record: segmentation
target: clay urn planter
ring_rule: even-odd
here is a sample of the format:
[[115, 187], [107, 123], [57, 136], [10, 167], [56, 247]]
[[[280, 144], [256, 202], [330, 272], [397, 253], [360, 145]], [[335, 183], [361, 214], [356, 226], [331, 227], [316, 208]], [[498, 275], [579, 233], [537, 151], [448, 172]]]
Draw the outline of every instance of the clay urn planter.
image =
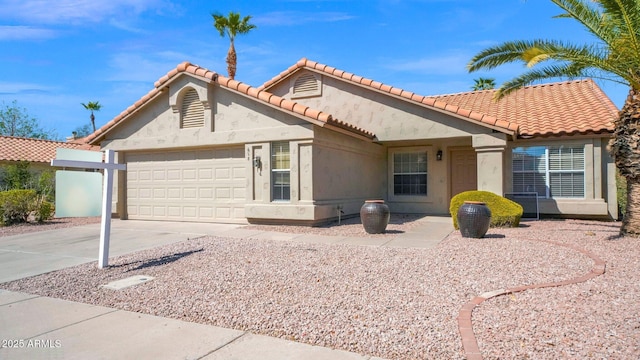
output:
[[463, 237], [472, 238], [483, 238], [489, 228], [491, 219], [491, 212], [484, 202], [472, 201], [465, 201], [459, 209], [457, 213], [457, 219], [459, 228]]
[[384, 204], [384, 200], [366, 200], [360, 211], [360, 215], [362, 223], [366, 232], [370, 234], [378, 234], [384, 232], [388, 224], [390, 217], [390, 211], [388, 205]]

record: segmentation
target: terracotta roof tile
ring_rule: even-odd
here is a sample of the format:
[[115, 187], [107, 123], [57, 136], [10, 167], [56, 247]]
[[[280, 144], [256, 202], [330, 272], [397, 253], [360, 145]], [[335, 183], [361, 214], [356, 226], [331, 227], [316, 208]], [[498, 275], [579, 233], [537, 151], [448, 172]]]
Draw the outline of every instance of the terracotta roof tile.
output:
[[422, 97], [410, 92], [349, 73], [327, 72], [325, 66], [303, 58], [294, 65], [262, 85], [259, 89], [268, 89], [302, 67], [321, 71], [329, 75], [336, 76], [356, 84], [370, 87], [375, 90], [383, 91], [407, 100], [431, 107], [441, 109], [467, 119], [495, 127], [507, 132], [526, 137], [557, 135], [579, 133], [599, 133], [612, 131], [618, 110], [612, 102], [592, 80], [569, 81], [525, 87], [497, 103], [493, 101], [494, 90], [469, 92], [450, 95], [439, 95]]
[[73, 142], [65, 142], [26, 138], [4, 136], [0, 136], [0, 161], [24, 161], [42, 163], [48, 163], [56, 157], [56, 149], [59, 148], [99, 151], [100, 147], [96, 146], [92, 146], [77, 140]]
[[[295, 64], [262, 85], [258, 89], [266, 90], [288, 77], [288, 76], [302, 68], [306, 68], [320, 71], [328, 75], [337, 77], [356, 84], [368, 87], [374, 90], [392, 94], [406, 100], [443, 110], [471, 121], [479, 122], [483, 124], [490, 125], [495, 127], [496, 119], [486, 118], [482, 116], [470, 117], [470, 110], [456, 104], [447, 104], [446, 102], [430, 100], [426, 97], [421, 97], [411, 92], [395, 87], [391, 86], [369, 79], [341, 71], [337, 71], [333, 68], [303, 58]], [[513, 125], [508, 121], [509, 125], [505, 127], [500, 127], [501, 130], [515, 135], [518, 131], [518, 127]]]
[[614, 127], [613, 122], [617, 117], [618, 109], [592, 79], [550, 83], [525, 87], [510, 94], [498, 102], [493, 100], [496, 90], [475, 91], [456, 94], [433, 96], [432, 99], [452, 104], [497, 118], [496, 126], [502, 127], [511, 126], [506, 124], [517, 124], [521, 137], [535, 137], [556, 136], [570, 134], [588, 134], [612, 132]]
[[256, 88], [252, 87], [248, 88], [246, 94], [252, 97], [259, 97], [259, 92], [261, 91]]
[[386, 92], [390, 92], [392, 89], [392, 87], [388, 85], [384, 84], [382, 84], [382, 87], [381, 85], [380, 90]]
[[[97, 143], [105, 133], [136, 111], [149, 101], [159, 94], [160, 94], [165, 84], [178, 75], [184, 72], [209, 79], [211, 81], [216, 81], [219, 85], [251, 97], [286, 111], [289, 111], [313, 121], [320, 126], [328, 125], [337, 127], [344, 130], [351, 134], [371, 139], [376, 138], [373, 133], [364, 129], [333, 119], [331, 115], [321, 112], [308, 112], [308, 107], [280, 97], [263, 90], [262, 88], [254, 88], [248, 85], [218, 74], [188, 62], [183, 62], [163, 76], [154, 83], [154, 88], [128, 108], [95, 132], [87, 137], [86, 140], [89, 144]], [[323, 70], [328, 68], [325, 65], [314, 63]], [[341, 71], [336, 72], [343, 76], [345, 73]], [[331, 67], [332, 71], [336, 70]]]

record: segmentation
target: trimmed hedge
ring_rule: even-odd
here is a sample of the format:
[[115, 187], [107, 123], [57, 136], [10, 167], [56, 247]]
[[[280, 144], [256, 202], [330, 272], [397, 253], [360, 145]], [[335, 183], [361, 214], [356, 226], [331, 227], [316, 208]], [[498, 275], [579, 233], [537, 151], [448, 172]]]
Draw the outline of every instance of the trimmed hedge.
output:
[[0, 192], [0, 225], [6, 226], [18, 223], [28, 222], [31, 216], [38, 222], [42, 222], [51, 218], [54, 213], [54, 208], [53, 204], [47, 201], [42, 197], [37, 194], [36, 190], [29, 189], [25, 190], [21, 189], [16, 189]]
[[457, 216], [458, 209], [466, 201], [480, 201], [486, 203], [492, 214], [490, 227], [518, 227], [521, 218], [523, 214], [523, 209], [521, 205], [517, 203], [488, 191], [467, 191], [458, 194], [451, 199], [449, 210], [453, 220], [454, 229], [458, 229]]

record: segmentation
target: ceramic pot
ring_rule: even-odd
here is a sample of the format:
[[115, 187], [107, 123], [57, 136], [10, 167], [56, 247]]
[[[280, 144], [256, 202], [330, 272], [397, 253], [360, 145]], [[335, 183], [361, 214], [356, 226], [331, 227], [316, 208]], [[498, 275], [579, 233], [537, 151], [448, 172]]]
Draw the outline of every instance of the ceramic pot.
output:
[[385, 204], [383, 200], [366, 200], [360, 211], [360, 215], [362, 223], [366, 232], [370, 234], [376, 234], [384, 232], [388, 224], [390, 217], [390, 211], [388, 205]]
[[491, 219], [491, 212], [484, 202], [472, 201], [465, 201], [463, 205], [459, 209], [457, 213], [457, 219], [460, 231], [463, 237], [474, 238], [483, 238], [487, 231], [488, 231]]

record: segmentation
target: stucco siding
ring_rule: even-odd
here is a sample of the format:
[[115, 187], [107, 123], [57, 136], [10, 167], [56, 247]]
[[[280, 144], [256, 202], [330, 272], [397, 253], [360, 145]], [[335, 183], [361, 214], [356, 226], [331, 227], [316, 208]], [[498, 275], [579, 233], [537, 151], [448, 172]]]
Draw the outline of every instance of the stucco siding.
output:
[[[209, 85], [207, 105], [205, 111], [208, 115], [203, 127], [180, 129], [180, 112], [170, 105], [170, 96], [168, 92], [163, 93], [131, 116], [127, 121], [108, 133], [101, 145], [106, 148], [122, 151], [131, 150], [146, 150], [234, 144], [241, 144], [268, 139], [272, 141], [312, 137], [313, 132], [311, 124], [292, 115], [284, 113], [264, 104], [253, 101], [224, 88]], [[187, 82], [186, 87], [195, 86]]]
[[271, 164], [268, 158], [270, 143], [246, 144], [246, 152], [250, 154], [261, 154], [263, 169], [255, 172], [248, 189], [254, 198], [245, 205], [245, 213], [250, 222], [294, 222], [310, 224], [319, 223], [338, 216], [339, 206], [346, 216], [358, 213], [365, 199], [376, 198], [384, 198], [386, 177], [385, 151], [383, 146], [315, 126], [313, 139], [289, 141], [291, 157], [290, 169], [291, 177], [291, 199], [287, 201], [273, 201], [271, 197], [272, 185], [270, 170]]
[[[459, 119], [428, 108], [399, 99], [389, 95], [380, 93], [338, 80], [322, 74], [322, 95], [304, 98], [295, 98], [296, 102], [330, 113], [336, 118], [365, 129], [375, 133], [379, 141], [418, 140], [461, 137], [479, 133], [491, 133], [488, 129], [465, 120]], [[283, 97], [291, 98], [290, 81], [285, 81], [270, 90]]]
[[[318, 133], [313, 146], [314, 172], [313, 178], [314, 188], [314, 199], [317, 204], [339, 206], [346, 215], [358, 213], [365, 200], [372, 199], [386, 199], [386, 158], [384, 146], [345, 138], [344, 136], [321, 129]], [[337, 215], [337, 211], [332, 215]]]
[[[391, 143], [387, 148], [386, 155], [388, 184], [387, 189], [387, 198], [391, 211], [397, 213], [418, 213], [438, 215], [447, 215], [451, 194], [451, 161], [449, 157], [451, 149], [470, 148], [471, 144], [470, 139], [456, 139], [404, 143], [399, 142]], [[393, 158], [394, 154], [404, 152], [423, 152], [427, 154], [427, 194], [419, 196], [394, 195]], [[437, 160], [437, 151], [442, 151], [443, 156], [442, 160]]]

